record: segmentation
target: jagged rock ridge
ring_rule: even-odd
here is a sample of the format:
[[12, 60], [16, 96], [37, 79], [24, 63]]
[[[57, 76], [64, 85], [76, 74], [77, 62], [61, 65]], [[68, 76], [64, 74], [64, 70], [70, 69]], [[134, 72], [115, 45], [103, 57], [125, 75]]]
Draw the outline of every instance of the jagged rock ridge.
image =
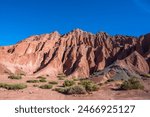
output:
[[47, 74], [55, 76], [60, 73], [65, 73], [66, 75], [70, 75], [80, 77], [88, 77], [96, 71], [100, 71], [114, 64], [116, 64], [121, 67], [139, 74], [144, 73], [149, 73], [150, 63], [150, 34], [145, 35], [138, 38], [131, 36], [123, 36], [121, 35], [111, 36], [104, 32], [94, 34], [80, 30], [81, 29], [76, 29], [64, 35], [61, 35], [57, 32], [52, 32], [54, 33], [40, 35], [32, 36], [16, 44], [16, 45], [0, 47], [0, 64], [1, 68], [4, 68], [13, 73], [18, 72], [24, 72], [27, 74]]

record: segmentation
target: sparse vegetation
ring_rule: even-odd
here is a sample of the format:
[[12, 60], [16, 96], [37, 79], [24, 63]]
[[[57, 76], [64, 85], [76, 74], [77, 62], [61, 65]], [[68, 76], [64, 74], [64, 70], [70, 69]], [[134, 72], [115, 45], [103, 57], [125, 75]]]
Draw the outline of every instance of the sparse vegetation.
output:
[[39, 83], [39, 80], [28, 80], [25, 82], [30, 83]]
[[25, 73], [20, 73], [19, 75], [23, 76], [27, 75]]
[[150, 78], [150, 74], [142, 74], [141, 76], [145, 77]]
[[78, 81], [80, 80], [75, 77], [72, 77], [73, 81]]
[[36, 78], [41, 79], [45, 79], [47, 78], [43, 76], [39, 76]]
[[37, 80], [38, 79], [34, 80], [28, 80], [25, 82], [30, 83], [36, 83], [43, 82], [47, 82], [46, 77], [40, 76], [36, 77], [39, 79]]
[[68, 94], [85, 94], [86, 92], [85, 88], [83, 86], [79, 85], [75, 85], [71, 87], [70, 87], [68, 91]]
[[64, 80], [66, 79], [61, 77], [59, 78], [57, 79], [59, 80]]
[[93, 82], [89, 80], [83, 80], [79, 83], [86, 89], [86, 91], [90, 92], [91, 91], [97, 91], [99, 88], [99, 86]]
[[22, 78], [21, 75], [17, 75], [13, 74], [7, 77], [10, 79], [14, 79], [18, 80]]
[[49, 84], [54, 84], [52, 85], [58, 84], [58, 82], [54, 81], [50, 81]]
[[85, 94], [86, 92], [85, 88], [83, 86], [79, 85], [73, 85], [75, 86], [61, 88], [56, 88], [55, 90], [61, 93], [70, 95], [71, 94]]
[[57, 78], [60, 80], [64, 80], [66, 77], [67, 76], [63, 73], [61, 73], [57, 75]]
[[73, 80], [65, 80], [63, 84], [63, 87], [57, 88], [54, 90], [60, 92], [61, 93], [70, 95], [71, 94], [84, 94], [88, 92], [97, 91], [99, 88], [99, 86], [93, 82], [89, 80], [86, 79], [82, 80], [84, 79], [80, 80], [80, 81], [77, 85], [76, 82]]
[[72, 86], [76, 83], [72, 80], [65, 80], [63, 84], [64, 87], [67, 87]]
[[36, 77], [39, 79], [39, 82], [47, 82], [46, 78], [47, 77], [41, 76]]
[[141, 83], [137, 78], [130, 78], [132, 79], [128, 79], [128, 80], [123, 82], [120, 87], [121, 90], [126, 90], [139, 89], [144, 89], [144, 87]]
[[47, 82], [46, 79], [40, 79], [39, 82]]
[[61, 77], [57, 78], [60, 80], [64, 80], [66, 78]]
[[63, 77], [67, 76], [63, 73], [59, 73], [58, 76], [65, 76]]
[[39, 88], [44, 89], [51, 89], [52, 87], [52, 85], [50, 84], [47, 84], [39, 86]]
[[88, 80], [90, 78], [83, 77], [79, 77], [81, 78], [77, 78], [81, 81], [84, 80]]
[[25, 84], [12, 84], [0, 83], [0, 88], [4, 88], [8, 90], [17, 90], [27, 88], [27, 85]]

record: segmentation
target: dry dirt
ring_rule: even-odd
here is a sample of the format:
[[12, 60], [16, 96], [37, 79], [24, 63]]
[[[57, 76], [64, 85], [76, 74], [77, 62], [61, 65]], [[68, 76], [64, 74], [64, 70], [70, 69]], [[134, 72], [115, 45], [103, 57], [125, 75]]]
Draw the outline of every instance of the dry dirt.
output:
[[[150, 79], [146, 79], [143, 81], [145, 88], [144, 90], [133, 90], [125, 91], [115, 90], [117, 85], [117, 82], [112, 82], [105, 84], [101, 86], [99, 91], [93, 92], [92, 94], [80, 95], [65, 95], [52, 90], [53, 89], [41, 89], [37, 87], [33, 87], [34, 84], [39, 84], [37, 85], [44, 84], [45, 83], [27, 83], [28, 87], [27, 88], [22, 90], [18, 90], [14, 91], [15, 90], [8, 90], [1, 88], [0, 89], [0, 100], [115, 100], [113, 99], [118, 100], [122, 99], [125, 100], [137, 100], [145, 99], [143, 100], [150, 99]], [[0, 78], [0, 82], [3, 83], [26, 83], [27, 80], [32, 79], [36, 79], [32, 76], [25, 76], [20, 80], [16, 80], [8, 79], [8, 76], [6, 75], [1, 75]], [[57, 78], [47, 78], [47, 81], [57, 80]], [[58, 80], [60, 86], [61, 86], [63, 81]]]

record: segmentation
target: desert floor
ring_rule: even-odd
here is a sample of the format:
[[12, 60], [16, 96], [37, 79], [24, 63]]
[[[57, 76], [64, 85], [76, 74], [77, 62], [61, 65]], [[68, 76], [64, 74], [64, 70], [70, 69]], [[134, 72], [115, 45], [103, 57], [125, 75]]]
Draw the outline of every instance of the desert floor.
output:
[[[33, 85], [38, 84], [36, 85], [45, 84], [43, 83], [26, 83], [26, 81], [30, 79], [35, 79], [34, 77], [30, 76], [23, 76], [23, 78], [19, 80], [14, 80], [10, 79], [9, 80], [7, 75], [0, 75], [0, 83], [9, 83], [13, 84], [14, 83], [25, 83], [29, 86], [25, 89], [21, 90], [9, 90], [1, 88], [0, 89], [0, 100], [123, 100], [140, 100], [144, 99], [145, 100], [150, 99], [150, 79], [144, 79], [143, 81], [145, 88], [144, 90], [126, 90], [128, 91], [115, 90], [117, 85], [117, 82], [110, 82], [101, 86], [99, 91], [93, 92], [91, 94], [81, 95], [65, 95], [52, 90], [53, 89], [41, 89], [38, 87], [33, 87]], [[47, 81], [56, 80], [57, 80], [60, 86], [62, 85], [63, 81], [58, 80], [55, 78], [47, 78]], [[55, 87], [56, 86], [52, 87], [55, 88]]]

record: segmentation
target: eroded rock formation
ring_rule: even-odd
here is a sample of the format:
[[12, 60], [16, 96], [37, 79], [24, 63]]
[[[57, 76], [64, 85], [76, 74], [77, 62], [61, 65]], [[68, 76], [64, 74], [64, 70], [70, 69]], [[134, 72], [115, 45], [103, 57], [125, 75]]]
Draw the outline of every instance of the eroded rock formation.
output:
[[106, 33], [102, 32], [100, 33], [94, 34], [80, 30], [81, 29], [76, 29], [64, 35], [61, 35], [57, 32], [52, 32], [54, 33], [40, 35], [32, 36], [20, 42], [15, 45], [0, 47], [0, 64], [3, 68], [7, 68], [7, 70], [13, 73], [18, 72], [24, 72], [27, 74], [47, 74], [55, 76], [60, 73], [64, 73], [67, 75], [82, 77], [87, 77], [91, 74], [96, 71], [104, 70], [107, 67], [115, 63], [116, 63], [122, 67], [134, 72], [143, 73], [149, 73], [150, 61], [150, 34], [145, 35], [138, 38], [130, 36], [123, 36], [121, 35], [111, 36]]

